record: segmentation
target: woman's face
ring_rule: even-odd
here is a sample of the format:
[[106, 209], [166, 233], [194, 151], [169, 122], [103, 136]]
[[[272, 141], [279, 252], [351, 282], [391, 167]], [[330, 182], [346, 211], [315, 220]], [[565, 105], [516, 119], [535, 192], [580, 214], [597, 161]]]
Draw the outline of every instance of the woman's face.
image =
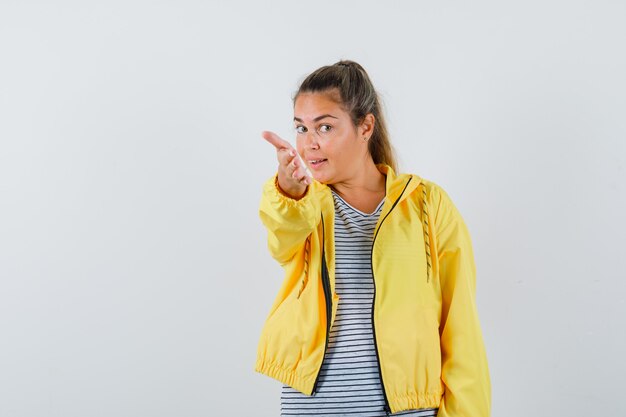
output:
[[369, 156], [367, 141], [363, 139], [364, 135], [371, 136], [371, 131], [365, 125], [355, 128], [348, 113], [344, 111], [338, 103], [331, 99], [332, 95], [326, 92], [302, 93], [297, 97], [294, 107], [294, 125], [296, 132], [296, 145], [298, 152], [317, 181], [327, 184], [332, 184], [352, 180]]

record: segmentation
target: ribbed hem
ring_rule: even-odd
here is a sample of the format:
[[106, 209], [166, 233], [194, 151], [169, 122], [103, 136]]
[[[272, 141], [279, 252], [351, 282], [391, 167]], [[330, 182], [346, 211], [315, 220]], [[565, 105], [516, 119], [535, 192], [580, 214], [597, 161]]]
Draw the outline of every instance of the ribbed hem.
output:
[[443, 392], [439, 392], [435, 393], [418, 393], [406, 395], [388, 395], [388, 399], [392, 414], [395, 413], [406, 410], [412, 410], [426, 408], [438, 408], [441, 402]]
[[264, 363], [260, 360], [258, 360], [255, 366], [255, 371], [275, 379], [301, 392], [306, 395], [311, 395], [316, 375], [305, 376], [299, 375], [295, 370], [287, 370], [278, 365], [274, 364]]

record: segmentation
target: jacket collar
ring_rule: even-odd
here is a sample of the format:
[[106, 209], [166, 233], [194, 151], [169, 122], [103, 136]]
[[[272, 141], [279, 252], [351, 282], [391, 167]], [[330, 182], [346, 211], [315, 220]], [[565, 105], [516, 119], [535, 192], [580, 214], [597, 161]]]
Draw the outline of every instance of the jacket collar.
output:
[[421, 178], [419, 176], [411, 174], [396, 174], [394, 170], [388, 165], [380, 163], [382, 164], [376, 164], [376, 166], [380, 172], [386, 175], [386, 199], [391, 201], [393, 203], [399, 198], [401, 202], [403, 200], [413, 192], [418, 187], [421, 182]]

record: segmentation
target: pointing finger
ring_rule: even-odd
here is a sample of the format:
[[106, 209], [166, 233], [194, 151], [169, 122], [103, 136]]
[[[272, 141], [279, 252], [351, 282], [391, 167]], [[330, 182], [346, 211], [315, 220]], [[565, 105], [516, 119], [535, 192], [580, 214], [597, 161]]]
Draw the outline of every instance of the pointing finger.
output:
[[276, 134], [270, 131], [263, 131], [262, 133], [262, 137], [271, 144], [276, 147], [277, 150], [286, 149], [293, 149], [293, 148], [290, 143], [282, 139]]

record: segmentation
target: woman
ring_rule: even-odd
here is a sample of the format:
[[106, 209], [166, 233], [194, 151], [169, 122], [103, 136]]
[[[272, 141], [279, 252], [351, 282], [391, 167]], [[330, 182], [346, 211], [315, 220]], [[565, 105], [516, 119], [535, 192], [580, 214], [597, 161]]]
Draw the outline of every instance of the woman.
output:
[[356, 62], [343, 60], [315, 71], [302, 82], [293, 100], [297, 150], [272, 132], [263, 132], [263, 137], [277, 149], [278, 172], [264, 184], [259, 216], [267, 229], [270, 254], [285, 268], [285, 278], [261, 333], [255, 370], [282, 382], [281, 415], [345, 415], [372, 416], [401, 415], [455, 417], [485, 417], [490, 415], [491, 388], [487, 360], [475, 302], [475, 268], [470, 237], [464, 221], [446, 192], [435, 183], [411, 174], [398, 174], [379, 99], [365, 70]]

